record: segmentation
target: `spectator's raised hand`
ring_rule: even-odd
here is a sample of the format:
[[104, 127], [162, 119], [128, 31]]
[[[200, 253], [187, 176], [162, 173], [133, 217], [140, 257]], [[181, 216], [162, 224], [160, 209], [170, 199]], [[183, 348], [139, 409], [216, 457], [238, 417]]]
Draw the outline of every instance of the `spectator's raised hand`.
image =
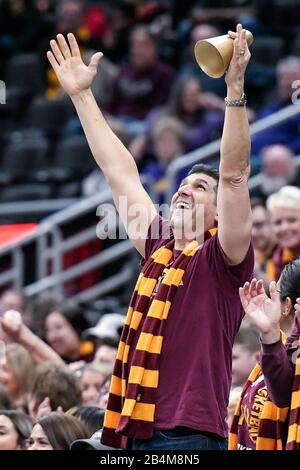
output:
[[239, 293], [242, 305], [250, 322], [257, 328], [263, 337], [267, 335], [272, 335], [272, 343], [280, 339], [280, 327], [279, 325], [281, 317], [281, 306], [279, 294], [277, 288], [276, 282], [272, 281], [269, 287], [270, 297], [267, 295], [263, 286], [263, 281], [254, 279], [250, 282], [252, 283], [246, 282], [243, 287], [239, 289]]
[[6, 334], [7, 336], [15, 341], [18, 341], [21, 329], [23, 325], [22, 315], [18, 312], [13, 310], [9, 310], [4, 313], [2, 318], [1, 319], [1, 325], [2, 329]]
[[100, 52], [94, 53], [88, 66], [82, 60], [78, 44], [73, 33], [67, 35], [68, 43], [62, 34], [58, 34], [56, 40], [51, 40], [50, 44], [52, 51], [48, 51], [47, 54], [48, 59], [54, 70], [61, 85], [67, 93], [71, 96], [78, 94], [84, 90], [89, 89], [97, 72], [97, 66], [103, 54]]
[[[41, 403], [38, 408], [37, 414], [36, 417], [37, 420], [45, 416], [47, 416], [55, 410], [52, 410], [49, 397], [45, 397], [45, 398]], [[62, 408], [60, 405], [56, 410], [57, 412], [62, 414], [64, 413]]]

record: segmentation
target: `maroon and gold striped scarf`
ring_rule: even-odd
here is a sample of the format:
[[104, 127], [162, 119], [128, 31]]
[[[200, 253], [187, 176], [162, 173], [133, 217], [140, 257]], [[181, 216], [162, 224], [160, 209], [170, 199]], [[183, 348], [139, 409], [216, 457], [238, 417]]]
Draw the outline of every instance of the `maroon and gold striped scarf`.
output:
[[[256, 450], [289, 450], [300, 450], [300, 342], [299, 340], [298, 353], [296, 361], [295, 374], [292, 391], [290, 407], [280, 408], [273, 403], [268, 395], [263, 407], [259, 421], [258, 433], [256, 443]], [[261, 367], [258, 363], [251, 373], [246, 383], [236, 408], [229, 436], [229, 450], [237, 450], [239, 441], [238, 436], [238, 429], [240, 420], [244, 419], [241, 408], [242, 401], [245, 394], [251, 385], [262, 373]], [[288, 425], [288, 436], [285, 444], [285, 432], [287, 419], [289, 420]]]
[[[136, 284], [127, 315], [119, 346], [111, 384], [101, 441], [112, 447], [124, 447], [124, 436], [131, 438], [148, 439], [153, 437], [156, 395], [159, 377], [159, 362], [163, 341], [164, 328], [174, 297], [181, 282], [187, 266], [191, 258], [196, 254], [201, 246], [195, 241], [191, 242], [178, 256], [170, 269], [165, 270], [173, 259], [174, 239], [155, 251], [145, 264]], [[159, 285], [158, 281], [165, 272], [165, 276]], [[140, 331], [137, 339], [135, 335], [140, 325]]]

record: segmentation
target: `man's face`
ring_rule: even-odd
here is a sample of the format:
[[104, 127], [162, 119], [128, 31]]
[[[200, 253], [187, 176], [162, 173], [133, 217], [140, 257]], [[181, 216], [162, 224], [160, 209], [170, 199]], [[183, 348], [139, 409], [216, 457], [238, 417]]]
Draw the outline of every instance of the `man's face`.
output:
[[170, 218], [171, 226], [174, 232], [175, 238], [180, 238], [188, 240], [198, 239], [203, 235], [205, 231], [215, 226], [217, 218], [216, 195], [216, 190], [217, 184], [214, 178], [202, 173], [195, 173], [185, 178], [182, 182], [178, 190], [174, 195], [171, 202]]
[[252, 236], [254, 248], [262, 250], [266, 249], [269, 245], [272, 238], [271, 231], [271, 226], [269, 214], [265, 208], [261, 206], [258, 206], [253, 209], [252, 214], [253, 223], [252, 228]]

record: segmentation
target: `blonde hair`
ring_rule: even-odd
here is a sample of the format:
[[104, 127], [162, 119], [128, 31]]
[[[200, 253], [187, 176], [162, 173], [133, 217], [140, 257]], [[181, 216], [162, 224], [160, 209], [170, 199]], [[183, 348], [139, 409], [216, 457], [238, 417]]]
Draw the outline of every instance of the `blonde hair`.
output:
[[180, 141], [183, 146], [186, 142], [186, 126], [178, 119], [174, 117], [168, 116], [162, 116], [157, 122], [154, 127], [152, 131], [152, 138], [155, 140], [159, 138], [163, 133], [168, 132], [172, 133]]
[[6, 361], [12, 372], [17, 380], [18, 384], [18, 395], [22, 395], [27, 393], [29, 389], [31, 382], [33, 374], [34, 368], [34, 363], [31, 356], [27, 350], [22, 346], [16, 343], [11, 343], [6, 345]]
[[268, 198], [266, 203], [268, 211], [272, 214], [276, 208], [300, 210], [300, 189], [294, 186], [283, 186], [280, 190], [273, 194]]

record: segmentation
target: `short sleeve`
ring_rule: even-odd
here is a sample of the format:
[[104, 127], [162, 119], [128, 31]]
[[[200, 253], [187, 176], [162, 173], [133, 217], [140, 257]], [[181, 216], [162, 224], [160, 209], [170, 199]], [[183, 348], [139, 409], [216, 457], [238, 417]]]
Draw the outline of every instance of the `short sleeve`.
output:
[[206, 254], [209, 265], [214, 274], [215, 278], [222, 287], [226, 288], [226, 292], [234, 292], [236, 295], [236, 289], [242, 286], [246, 281], [250, 281], [253, 277], [254, 267], [254, 251], [252, 243], [251, 241], [246, 255], [243, 261], [237, 265], [230, 265], [217, 236], [217, 234], [205, 243], [206, 247]]

